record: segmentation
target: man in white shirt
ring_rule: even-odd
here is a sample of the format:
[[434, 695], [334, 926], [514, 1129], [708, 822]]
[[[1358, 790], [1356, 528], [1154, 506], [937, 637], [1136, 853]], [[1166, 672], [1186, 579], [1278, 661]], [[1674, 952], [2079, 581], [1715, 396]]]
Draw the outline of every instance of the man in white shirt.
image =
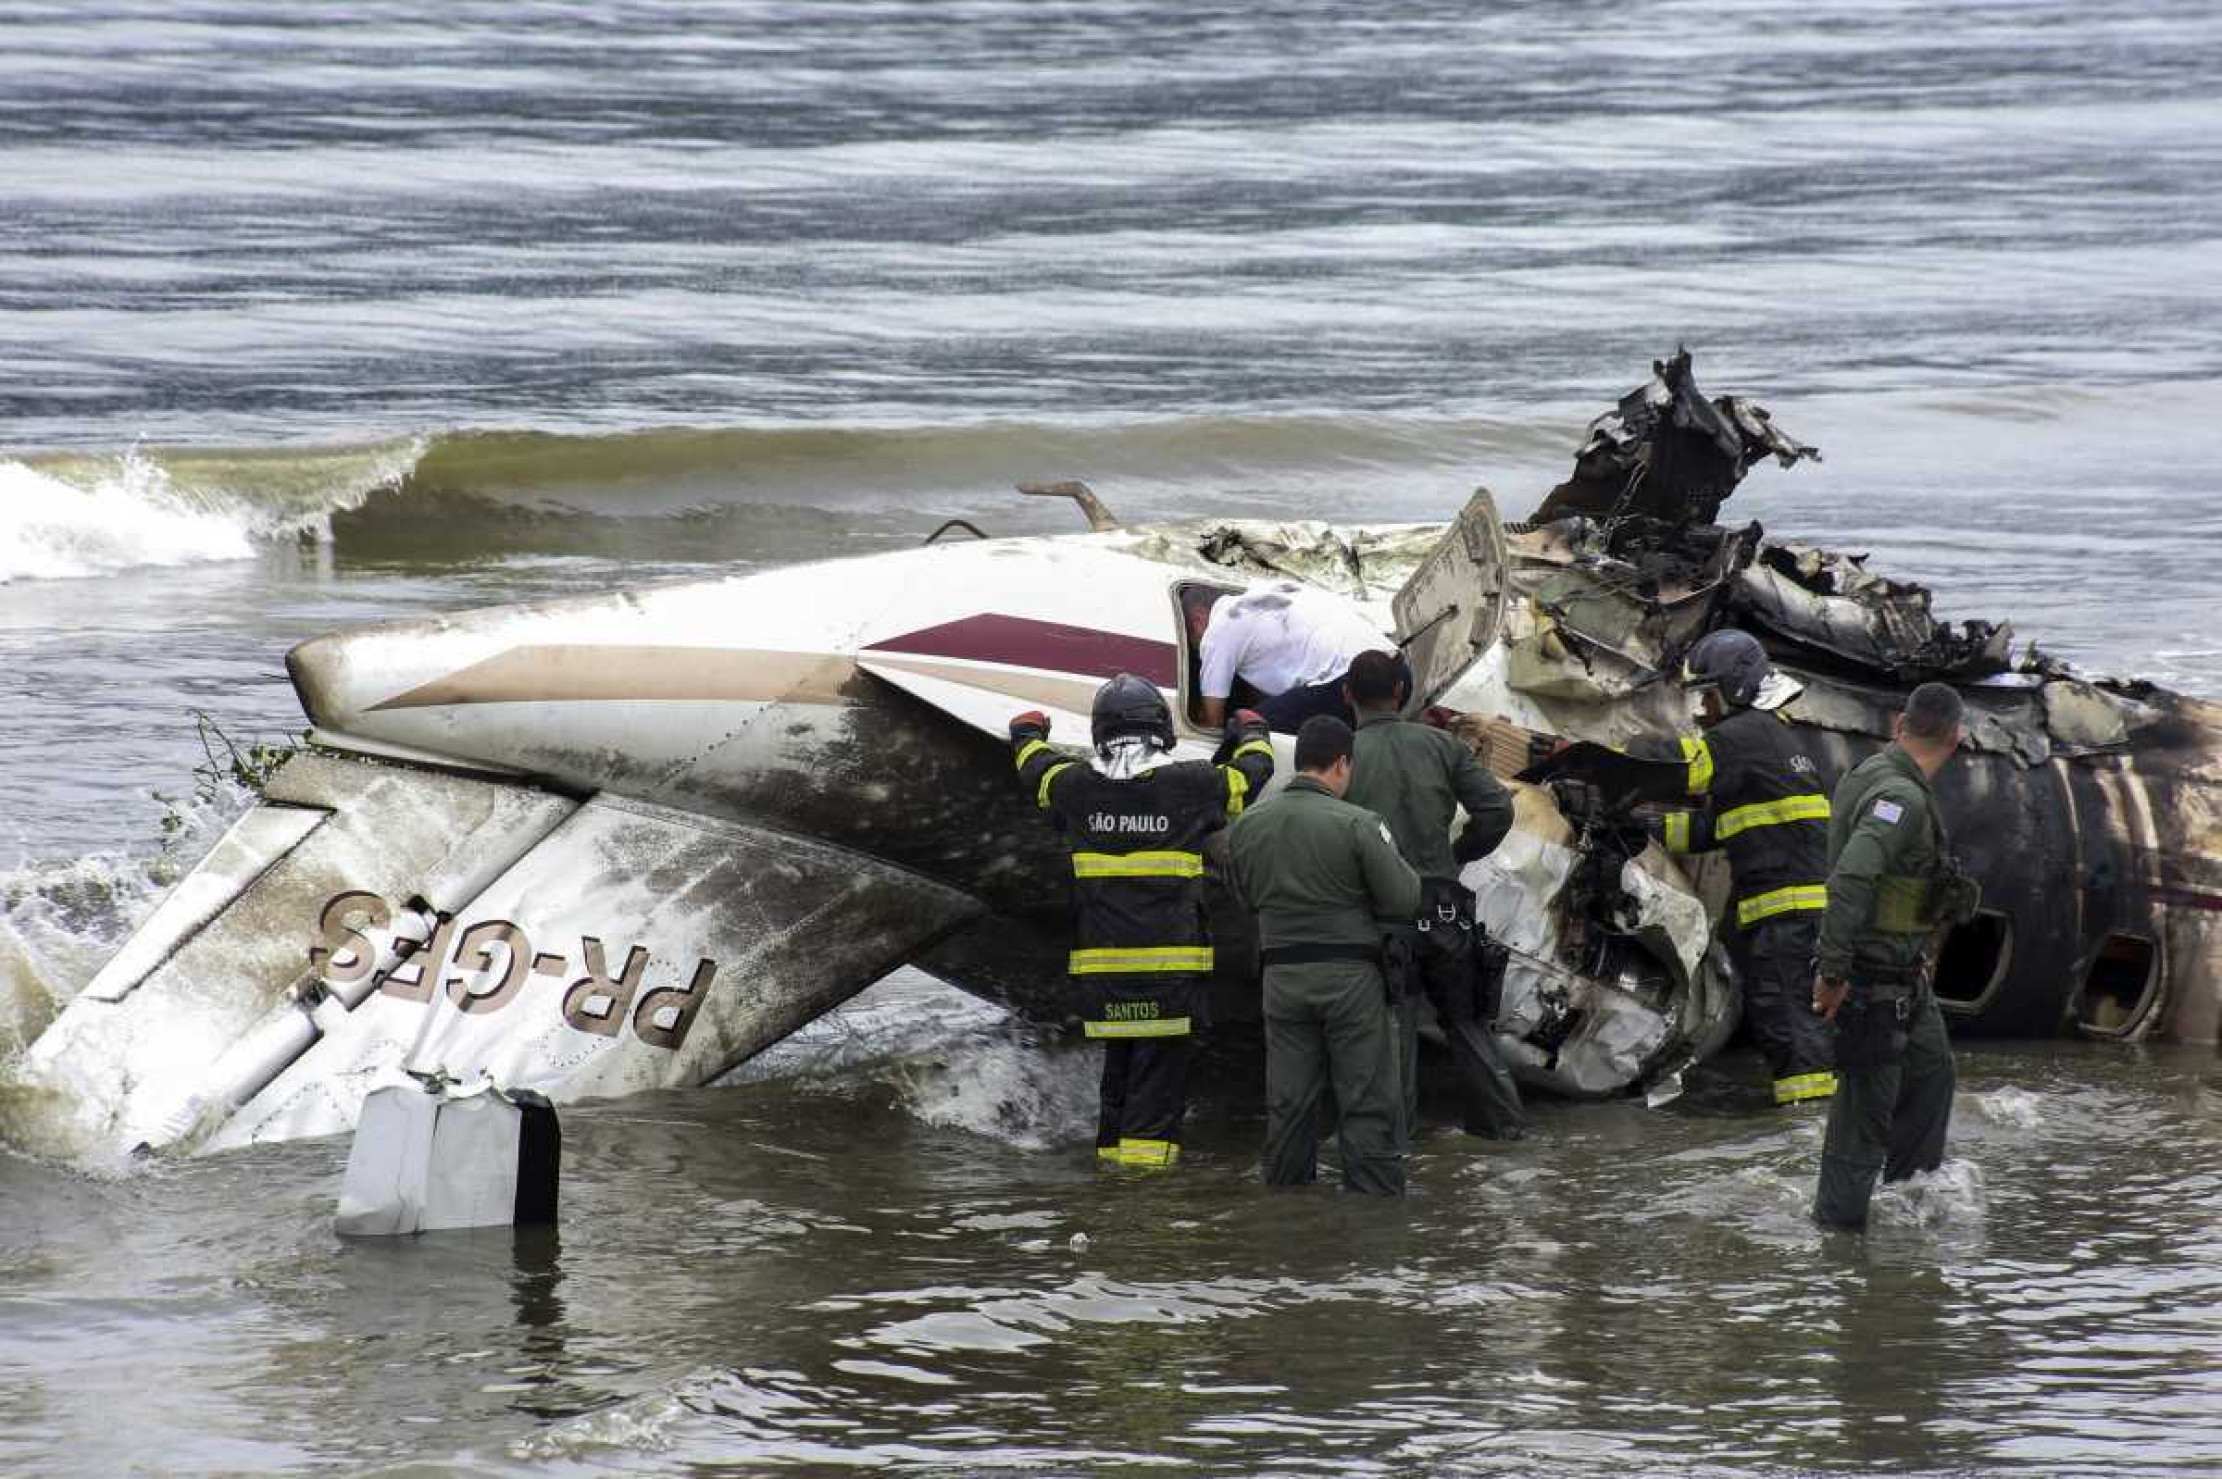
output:
[[1349, 602], [1325, 591], [1292, 580], [1259, 584], [1233, 598], [1206, 593], [1188, 605], [1188, 620], [1199, 645], [1201, 720], [1206, 728], [1222, 726], [1237, 677], [1254, 686], [1262, 700], [1255, 705], [1275, 731], [1293, 732], [1314, 713], [1349, 718], [1341, 683], [1355, 656], [1369, 650], [1396, 652], [1395, 645]]

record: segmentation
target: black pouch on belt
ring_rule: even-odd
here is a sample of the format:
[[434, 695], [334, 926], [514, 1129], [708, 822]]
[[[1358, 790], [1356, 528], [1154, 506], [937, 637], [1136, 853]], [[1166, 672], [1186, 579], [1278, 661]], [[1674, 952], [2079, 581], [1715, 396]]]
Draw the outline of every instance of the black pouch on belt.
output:
[[1387, 996], [1392, 1005], [1418, 993], [1422, 987], [1423, 973], [1420, 956], [1423, 947], [1420, 939], [1407, 930], [1398, 927], [1384, 934], [1382, 947], [1381, 966]]
[[1485, 1026], [1493, 1024], [1501, 1008], [1503, 988], [1510, 952], [1508, 948], [1477, 925], [1474, 935], [1475, 947], [1472, 954], [1473, 991], [1476, 1019]]
[[1834, 1020], [1836, 1066], [1849, 1069], [1885, 1066], [1900, 1061], [1907, 1047], [1911, 996], [1901, 995], [1887, 999], [1856, 997], [1842, 1004]]

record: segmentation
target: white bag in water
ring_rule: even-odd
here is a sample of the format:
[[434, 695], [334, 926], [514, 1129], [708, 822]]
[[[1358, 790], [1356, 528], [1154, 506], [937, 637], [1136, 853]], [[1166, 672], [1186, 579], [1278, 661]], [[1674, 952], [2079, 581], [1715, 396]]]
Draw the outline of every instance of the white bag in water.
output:
[[380, 1236], [459, 1228], [554, 1222], [556, 1213], [561, 1134], [553, 1108], [543, 1096], [527, 1091], [505, 1093], [483, 1080], [467, 1088], [413, 1082], [380, 1088], [366, 1096], [346, 1168], [338, 1209], [337, 1230], [342, 1236]]

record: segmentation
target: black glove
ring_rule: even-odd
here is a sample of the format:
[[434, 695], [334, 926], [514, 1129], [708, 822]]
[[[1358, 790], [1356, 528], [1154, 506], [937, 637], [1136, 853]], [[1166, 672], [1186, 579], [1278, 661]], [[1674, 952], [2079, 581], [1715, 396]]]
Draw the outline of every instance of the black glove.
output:
[[1578, 825], [1596, 814], [1601, 805], [1598, 789], [1587, 781], [1561, 776], [1550, 781], [1549, 785], [1560, 812], [1568, 821]]
[[1023, 712], [1014, 717], [1009, 726], [1009, 733], [1014, 744], [1035, 740], [1046, 740], [1050, 732], [1051, 722], [1048, 716], [1040, 710]]

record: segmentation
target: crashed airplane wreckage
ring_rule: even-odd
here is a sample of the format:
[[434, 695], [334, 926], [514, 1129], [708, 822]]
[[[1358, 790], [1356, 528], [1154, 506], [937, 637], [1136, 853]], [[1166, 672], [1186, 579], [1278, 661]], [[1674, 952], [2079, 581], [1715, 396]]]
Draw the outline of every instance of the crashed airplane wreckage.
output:
[[[2222, 710], [2146, 686], [2087, 679], [2030, 652], [2012, 661], [2004, 628], [1934, 622], [1926, 593], [1833, 555], [1713, 522], [1751, 464], [1813, 457], [1747, 401], [1703, 399], [1679, 357], [1593, 427], [1571, 477], [1526, 524], [1505, 526], [1483, 492], [1446, 528], [1232, 522], [1122, 530], [1077, 484], [1027, 490], [1080, 495], [1091, 534], [952, 542], [736, 577], [355, 630], [305, 642], [287, 658], [314, 740], [29, 1049], [0, 1101], [0, 1136], [33, 1151], [85, 1158], [223, 1147], [348, 1129], [368, 1091], [408, 1070], [536, 1090], [559, 1102], [709, 1082], [906, 961], [1044, 1021], [1062, 1018], [1067, 915], [1062, 850], [1013, 783], [1003, 728], [1015, 710], [1047, 710], [1061, 739], [1084, 734], [1095, 685], [1119, 670], [1146, 675], [1172, 699], [1186, 754], [1208, 754], [1218, 737], [1194, 722], [1196, 660], [1181, 617], [1184, 590], [1296, 578], [1340, 592], [1406, 646], [1424, 705], [1512, 779], [1568, 739], [1615, 745], [1680, 726], [1684, 703], [1668, 676], [1697, 635], [1732, 622], [1761, 635], [1786, 676], [1767, 697], [1841, 770], [1882, 743], [1906, 685], [1939, 677], [1968, 698], [1973, 753], [1939, 787], [1957, 843], [1984, 884], [1984, 912], [1943, 942], [1939, 994], [1962, 1031], [2214, 1039], [2222, 939]], [[1718, 1048], [1736, 1025], [1737, 985], [1712, 931], [1725, 880], [1684, 871], [1595, 789], [1515, 784], [1516, 827], [1494, 855], [1466, 867], [1486, 924], [1511, 952], [1497, 1033], [1524, 1081], [1582, 1097], [1644, 1089]], [[1214, 889], [1221, 1019], [1256, 1014], [1254, 951], [1240, 910]]]

